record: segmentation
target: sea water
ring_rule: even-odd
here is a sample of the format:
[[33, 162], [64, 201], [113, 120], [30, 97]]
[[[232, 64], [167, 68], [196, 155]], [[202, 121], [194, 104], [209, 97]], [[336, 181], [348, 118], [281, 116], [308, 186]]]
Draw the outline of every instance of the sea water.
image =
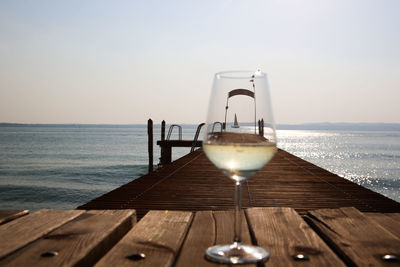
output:
[[[148, 172], [147, 125], [20, 125], [14, 126], [0, 125], [0, 209], [28, 209], [32, 211], [44, 208], [59, 209], [72, 209], [137, 178]], [[330, 171], [400, 202], [400, 131], [389, 131], [385, 132], [367, 131], [278, 130], [278, 147]], [[160, 125], [154, 125], [154, 164], [158, 163], [160, 151], [155, 142], [160, 138]], [[196, 129], [195, 125], [183, 125], [183, 139], [193, 139]], [[173, 160], [188, 153], [191, 148], [173, 148]], [[178, 138], [176, 127], [170, 139]]]
[[309, 161], [338, 175], [397, 201], [400, 202], [400, 131], [338, 131], [332, 130], [328, 131], [314, 130], [278, 130], [279, 142], [279, 147], [305, 160]]

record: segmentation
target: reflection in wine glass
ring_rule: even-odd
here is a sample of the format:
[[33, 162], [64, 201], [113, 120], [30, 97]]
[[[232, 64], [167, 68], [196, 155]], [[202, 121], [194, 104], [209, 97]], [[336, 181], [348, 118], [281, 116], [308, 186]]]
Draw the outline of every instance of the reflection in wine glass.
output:
[[238, 71], [234, 72], [222, 72], [215, 75], [207, 114], [205, 135], [203, 143], [203, 149], [209, 160], [235, 182], [235, 193], [234, 200], [235, 204], [234, 233], [233, 244], [218, 245], [206, 249], [206, 258], [212, 261], [231, 264], [252, 263], [268, 259], [269, 253], [262, 248], [255, 246], [242, 244], [241, 239], [241, 185], [243, 181], [253, 176], [255, 172], [262, 168], [276, 153], [276, 136], [266, 74], [259, 72]]

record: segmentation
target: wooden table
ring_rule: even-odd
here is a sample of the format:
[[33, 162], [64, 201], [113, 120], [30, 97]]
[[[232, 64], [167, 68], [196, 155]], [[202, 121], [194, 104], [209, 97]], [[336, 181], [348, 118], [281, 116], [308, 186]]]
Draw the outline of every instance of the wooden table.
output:
[[[218, 243], [230, 243], [233, 231], [233, 211], [227, 211], [151, 211], [137, 223], [135, 210], [42, 210], [28, 215], [10, 216], [10, 212], [0, 212], [0, 248], [0, 266], [176, 266], [221, 266], [204, 260], [204, 252], [207, 247]], [[278, 208], [250, 208], [244, 211], [246, 220], [243, 220], [243, 242], [257, 244], [269, 250], [271, 256], [264, 266], [400, 266], [400, 261], [386, 256], [387, 260], [383, 259], [386, 254], [400, 257], [400, 213], [362, 213], [354, 208], [326, 209], [312, 211], [302, 217], [291, 208]], [[303, 260], [296, 259], [297, 254], [304, 254]], [[2, 220], [4, 216], [8, 216], [9, 220]]]

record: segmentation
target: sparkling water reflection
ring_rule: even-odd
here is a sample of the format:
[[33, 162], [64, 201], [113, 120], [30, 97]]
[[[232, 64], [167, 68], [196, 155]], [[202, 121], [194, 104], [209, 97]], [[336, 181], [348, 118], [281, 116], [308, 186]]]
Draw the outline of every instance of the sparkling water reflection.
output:
[[355, 132], [343, 131], [320, 131], [298, 130], [280, 130], [278, 133], [279, 147], [291, 153], [343, 177], [400, 202], [400, 133], [392, 131], [388, 132], [366, 131]]
[[[115, 126], [50, 126], [0, 127], [0, 209], [28, 209], [32, 211], [43, 208], [62, 209], [72, 209], [146, 173], [148, 168], [147, 139], [147, 130], [145, 125]], [[400, 202], [400, 131], [385, 132], [316, 131], [296, 130], [278, 130], [278, 146], [287, 151], [330, 171]], [[193, 139], [197, 126], [187, 125], [183, 128], [183, 139]], [[191, 148], [173, 148], [173, 160], [188, 153]], [[157, 124], [154, 128], [154, 142], [160, 138], [160, 128]], [[155, 144], [154, 163], [157, 164], [160, 153], [159, 148]], [[173, 133], [172, 139], [177, 138], [177, 133]]]

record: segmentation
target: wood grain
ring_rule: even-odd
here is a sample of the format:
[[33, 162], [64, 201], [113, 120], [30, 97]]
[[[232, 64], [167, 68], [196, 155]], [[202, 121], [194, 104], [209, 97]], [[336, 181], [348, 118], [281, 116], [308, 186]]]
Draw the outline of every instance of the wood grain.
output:
[[390, 217], [394, 220], [398, 222], [400, 222], [400, 213], [386, 213], [386, 215]]
[[0, 225], [20, 217], [27, 215], [29, 212], [29, 210], [0, 210]]
[[[135, 225], [132, 230], [125, 235], [123, 239], [108, 252], [95, 266], [171, 266], [175, 260], [175, 258], [183, 242], [192, 219], [192, 212], [170, 211], [151, 211]], [[139, 253], [144, 253], [147, 257], [144, 259], [135, 261], [127, 258], [127, 256]]]
[[[99, 259], [129, 231], [132, 227], [132, 222], [135, 221], [135, 211], [131, 210], [104, 210], [102, 211], [88, 211], [40, 239], [6, 259], [1, 265], [8, 266], [23, 266], [27, 264], [34, 266], [91, 266]], [[41, 257], [41, 255], [48, 251], [56, 251], [59, 255], [52, 257]]]
[[25, 216], [0, 226], [0, 259], [34, 241], [78, 216], [85, 211], [73, 210], [41, 210], [39, 211]]
[[398, 238], [400, 238], [400, 220], [395, 217], [399, 215], [400, 215], [400, 214], [395, 215], [397, 214], [391, 213], [393, 214], [387, 213], [389, 214], [377, 213], [363, 213], [364, 215], [373, 220], [380, 225], [393, 234]]
[[[301, 159], [282, 150], [278, 150], [274, 158], [261, 170], [243, 184], [243, 207], [291, 207], [301, 214], [306, 214], [308, 210], [353, 206], [364, 212], [400, 212], [400, 203], [365, 188]], [[86, 204], [78, 207], [82, 209], [109, 209], [131, 208], [137, 210], [138, 220], [150, 210], [160, 209], [193, 211], [210, 210], [227, 210], [233, 208], [233, 202], [234, 186], [232, 181], [228, 178], [209, 161], [200, 149], [133, 181]]]
[[[271, 255], [269, 260], [266, 265], [269, 266], [345, 266], [343, 262], [335, 255], [323, 241], [292, 208], [249, 208], [247, 212], [250, 227], [254, 233], [257, 244], [269, 251]], [[308, 256], [309, 260], [305, 261], [295, 261], [293, 257], [300, 253]]]
[[327, 209], [312, 211], [309, 215], [310, 221], [323, 236], [324, 238], [349, 265], [356, 266], [393, 266], [394, 262], [386, 262], [381, 259], [383, 255], [388, 254], [400, 255], [400, 239], [387, 230], [370, 218], [354, 208], [342, 208], [338, 209]]
[[[183, 266], [181, 267], [190, 266], [221, 266], [220, 264], [216, 264], [208, 261], [204, 258], [205, 251], [208, 247], [219, 244], [231, 244], [233, 239], [233, 225], [234, 215], [233, 211], [200, 211], [195, 213], [194, 218], [186, 239], [183, 245], [179, 256], [175, 266]], [[251, 244], [251, 240], [246, 220], [243, 212], [242, 217], [242, 241], [247, 244]]]

